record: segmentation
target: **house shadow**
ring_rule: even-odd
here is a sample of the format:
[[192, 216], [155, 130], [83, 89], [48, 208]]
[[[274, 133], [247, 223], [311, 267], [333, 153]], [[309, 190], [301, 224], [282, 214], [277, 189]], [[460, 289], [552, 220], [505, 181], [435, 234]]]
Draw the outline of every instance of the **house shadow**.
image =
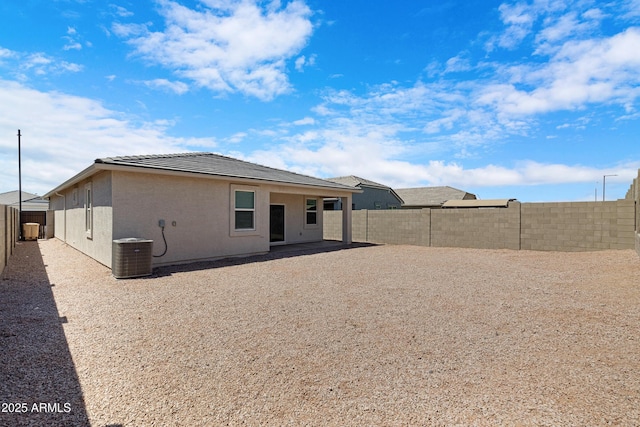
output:
[[360, 242], [356, 242], [349, 244], [345, 244], [341, 242], [323, 240], [325, 241], [319, 242], [278, 246], [273, 246], [269, 253], [259, 255], [232, 257], [211, 261], [205, 261], [159, 267], [154, 268], [153, 275], [139, 278], [140, 279], [152, 279], [158, 277], [170, 276], [175, 273], [204, 270], [255, 263], [322, 253], [341, 251], [347, 251], [351, 249], [378, 246], [377, 244]]
[[68, 319], [59, 315], [52, 291], [53, 284], [49, 281], [37, 241], [19, 242], [0, 279], [0, 406], [0, 425], [13, 426], [90, 426], [81, 386], [62, 326]]

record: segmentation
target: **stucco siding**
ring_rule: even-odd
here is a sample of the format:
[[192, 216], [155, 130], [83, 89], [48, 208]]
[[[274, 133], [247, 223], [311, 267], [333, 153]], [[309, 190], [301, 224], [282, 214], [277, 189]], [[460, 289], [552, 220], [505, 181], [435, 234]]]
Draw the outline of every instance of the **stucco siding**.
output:
[[[55, 236], [111, 268], [113, 240], [123, 238], [141, 238], [153, 240], [153, 262], [155, 266], [264, 253], [270, 251], [270, 204], [278, 203], [286, 205], [285, 243], [322, 241], [323, 217], [322, 197], [346, 197], [352, 193], [348, 190], [316, 188], [239, 179], [221, 179], [208, 177], [157, 173], [113, 169], [99, 172], [49, 197], [55, 225]], [[246, 229], [236, 229], [235, 222], [236, 214], [234, 210], [236, 190], [254, 192], [254, 203], [252, 211], [253, 227]], [[317, 198], [317, 224], [306, 224], [306, 198]], [[86, 188], [92, 189], [93, 201], [91, 208], [92, 227], [89, 233], [86, 228]], [[246, 218], [246, 209], [242, 215]]]
[[154, 240], [154, 255], [162, 255], [165, 246], [159, 221], [164, 219], [165, 225], [164, 233], [167, 243], [167, 250], [163, 256], [154, 258], [154, 265], [158, 265], [209, 259], [221, 257], [265, 252], [269, 251], [269, 193], [265, 188], [243, 184], [241, 188], [255, 190], [255, 231], [232, 233], [231, 201], [232, 183], [216, 180], [135, 173], [116, 171], [113, 177], [114, 212], [113, 219], [114, 239], [130, 237], [137, 237]]
[[[111, 172], [102, 172], [60, 193], [63, 197], [56, 195], [51, 197], [50, 206], [54, 211], [55, 237], [64, 241], [71, 246], [88, 255], [107, 266], [111, 266], [112, 217], [111, 196]], [[86, 226], [85, 206], [86, 198], [86, 189], [89, 184], [93, 195], [92, 208], [92, 228], [91, 233], [87, 233]]]
[[[295, 194], [271, 193], [270, 200], [270, 204], [278, 204], [285, 205], [285, 242], [282, 243], [291, 244], [318, 241], [322, 241], [322, 228], [323, 216], [322, 214], [323, 202], [321, 197]], [[305, 214], [306, 200], [308, 197], [317, 199], [317, 224], [313, 225], [305, 225], [305, 221], [306, 213]]]
[[380, 209], [401, 208], [401, 202], [387, 189], [374, 188], [365, 186], [362, 186], [364, 193], [357, 193], [353, 195], [354, 210], [360, 210], [364, 209], [373, 210]]

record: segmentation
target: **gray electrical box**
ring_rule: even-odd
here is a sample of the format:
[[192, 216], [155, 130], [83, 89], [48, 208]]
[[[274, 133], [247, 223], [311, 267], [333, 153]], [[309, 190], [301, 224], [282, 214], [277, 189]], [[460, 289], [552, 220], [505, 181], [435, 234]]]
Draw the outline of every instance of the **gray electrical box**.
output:
[[152, 275], [152, 260], [153, 240], [137, 238], [123, 238], [121, 239], [113, 240], [112, 251], [112, 273], [115, 278], [131, 278]]

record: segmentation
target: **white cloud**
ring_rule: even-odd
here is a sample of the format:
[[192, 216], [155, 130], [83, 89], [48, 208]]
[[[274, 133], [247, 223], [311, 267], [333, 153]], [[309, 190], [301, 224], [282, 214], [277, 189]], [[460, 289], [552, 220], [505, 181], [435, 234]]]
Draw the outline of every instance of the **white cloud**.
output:
[[446, 73], [458, 72], [467, 71], [471, 69], [470, 61], [466, 57], [466, 53], [462, 53], [458, 55], [449, 59], [446, 63], [446, 67], [444, 71]]
[[188, 85], [182, 82], [176, 81], [170, 81], [166, 79], [156, 79], [152, 80], [142, 82], [147, 86], [151, 88], [165, 90], [180, 95], [187, 93], [189, 89]]
[[109, 6], [111, 10], [113, 15], [123, 18], [133, 16], [134, 14], [125, 8], [121, 6], [113, 4], [110, 4]]
[[233, 144], [236, 144], [241, 142], [249, 135], [245, 132], [237, 132], [230, 137], [225, 140], [225, 142]]
[[296, 55], [306, 44], [314, 28], [309, 20], [311, 11], [302, 0], [289, 1], [283, 8], [279, 2], [271, 2], [262, 7], [255, 1], [233, 1], [211, 0], [202, 2], [207, 6], [194, 10], [169, 0], [160, 0], [161, 13], [165, 21], [164, 31], [151, 31], [151, 24], [114, 24], [113, 31], [119, 36], [127, 39], [139, 56], [152, 63], [164, 66], [183, 78], [191, 79], [197, 84], [217, 92], [228, 93], [239, 92], [265, 101], [292, 90], [285, 71], [286, 61]]
[[83, 66], [78, 64], [59, 60], [41, 52], [29, 53], [25, 53], [14, 51], [0, 47], [0, 65], [6, 68], [18, 79], [22, 81], [28, 80], [29, 75], [39, 76], [69, 72], [76, 73], [84, 70]]
[[[118, 155], [180, 152], [216, 146], [216, 141], [210, 138], [177, 138], [167, 135], [168, 128], [173, 124], [169, 121], [139, 122], [134, 118], [106, 108], [98, 101], [57, 92], [42, 92], [18, 83], [0, 79], [0, 133], [7, 135], [17, 134], [17, 129], [21, 129], [22, 134], [23, 186], [24, 190], [42, 194], [88, 166], [95, 158]], [[17, 138], [0, 138], [0, 192], [13, 190], [17, 185]]]
[[315, 124], [315, 119], [311, 117], [306, 117], [304, 118], [293, 122], [294, 125], [298, 126], [311, 125]]
[[304, 72], [304, 68], [307, 67], [315, 65], [316, 57], [316, 55], [311, 55], [308, 59], [305, 55], [298, 57], [295, 61], [295, 69], [300, 72]]
[[66, 42], [62, 49], [66, 51], [71, 50], [82, 50], [82, 44], [75, 39], [78, 37], [77, 30], [73, 27], [67, 27], [67, 36], [62, 37]]
[[70, 50], [80, 50], [82, 49], [82, 45], [80, 43], [73, 40], [71, 38], [65, 37], [67, 41], [67, 43], [63, 46], [63, 50], [67, 51]]
[[[515, 78], [513, 83], [493, 83], [480, 90], [477, 102], [482, 105], [491, 105], [499, 112], [509, 114], [535, 114], [561, 110], [571, 110], [593, 103], [613, 102], [624, 105], [631, 103], [640, 95], [635, 88], [640, 84], [640, 57], [637, 53], [637, 48], [640, 44], [640, 28], [633, 27], [611, 37], [564, 43], [547, 64], [520, 66], [513, 68]], [[521, 81], [533, 89], [529, 90], [517, 86]]]
[[531, 33], [534, 22], [536, 18], [536, 13], [530, 6], [524, 3], [518, 3], [514, 5], [504, 3], [499, 6], [499, 11], [503, 22], [507, 27], [503, 34], [497, 37], [492, 44], [497, 44], [501, 47], [508, 49], [514, 49]]
[[484, 166], [467, 168], [461, 163], [439, 160], [431, 160], [423, 164], [413, 162], [409, 160], [400, 160], [398, 154], [404, 151], [403, 147], [372, 135], [363, 135], [359, 138], [325, 130], [314, 133], [306, 133], [300, 136], [300, 140], [307, 139], [306, 144], [289, 142], [269, 150], [259, 150], [246, 157], [247, 160], [311, 175], [324, 177], [356, 175], [397, 188], [421, 186], [434, 186], [447, 185], [461, 188], [486, 187], [556, 185], [597, 182], [605, 174], [616, 174], [619, 182], [631, 182], [637, 175], [640, 165], [640, 161], [603, 168], [561, 164], [544, 163], [527, 160], [519, 161], [509, 166], [489, 164]]
[[625, 7], [626, 9], [623, 16], [625, 19], [629, 19], [633, 18], [640, 17], [640, 0], [627, 0], [625, 3]]
[[17, 53], [11, 50], [4, 48], [0, 47], [0, 59], [5, 58], [11, 58], [16, 56], [17, 54]]

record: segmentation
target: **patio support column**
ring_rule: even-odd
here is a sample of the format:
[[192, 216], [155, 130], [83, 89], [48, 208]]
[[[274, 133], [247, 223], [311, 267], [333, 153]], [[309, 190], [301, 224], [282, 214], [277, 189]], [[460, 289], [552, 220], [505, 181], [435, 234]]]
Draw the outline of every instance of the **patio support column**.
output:
[[346, 244], [352, 244], [352, 195], [350, 194], [347, 196], [341, 197], [342, 213], [342, 242]]

